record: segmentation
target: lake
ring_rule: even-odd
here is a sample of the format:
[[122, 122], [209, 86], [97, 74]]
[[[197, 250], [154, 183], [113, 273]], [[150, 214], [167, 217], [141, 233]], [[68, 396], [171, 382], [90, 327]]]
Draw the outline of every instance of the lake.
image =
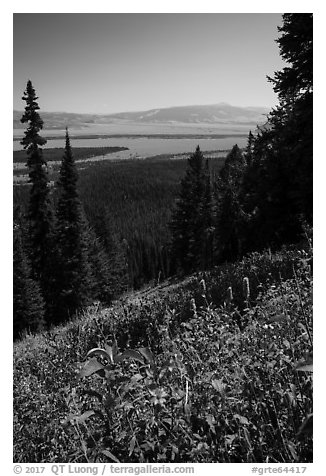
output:
[[[108, 138], [91, 138], [83, 139], [71, 137], [71, 143], [72, 147], [112, 147], [117, 146], [124, 147], [128, 147], [129, 150], [111, 154], [106, 158], [116, 158], [147, 157], [164, 154], [176, 154], [186, 152], [194, 152], [198, 144], [202, 151], [210, 151], [231, 149], [236, 142], [240, 148], [246, 146], [247, 142], [247, 137], [241, 137], [203, 138], [154, 138], [149, 136], [133, 138], [128, 137]], [[64, 147], [64, 139], [53, 139], [47, 141], [46, 148], [55, 148]], [[13, 141], [14, 150], [21, 150], [22, 148], [19, 141]]]

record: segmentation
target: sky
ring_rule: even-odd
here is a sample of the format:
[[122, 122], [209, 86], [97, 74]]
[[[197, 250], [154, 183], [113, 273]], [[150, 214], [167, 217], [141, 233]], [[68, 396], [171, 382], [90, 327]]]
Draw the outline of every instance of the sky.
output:
[[279, 35], [277, 29], [282, 23], [282, 15], [274, 13], [210, 14], [172, 13], [84, 13], [13, 13], [13, 91], [14, 109], [22, 110], [25, 104], [21, 98], [26, 86], [27, 80], [31, 79], [39, 99], [40, 110], [85, 113], [109, 113], [198, 104], [213, 104], [224, 102], [237, 106], [262, 106], [271, 107], [277, 104], [277, 97], [265, 76], [285, 67], [275, 40]]

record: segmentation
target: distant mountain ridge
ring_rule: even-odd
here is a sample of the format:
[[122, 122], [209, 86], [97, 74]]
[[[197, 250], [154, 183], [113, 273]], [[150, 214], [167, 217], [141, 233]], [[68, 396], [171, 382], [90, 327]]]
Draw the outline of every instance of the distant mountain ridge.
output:
[[131, 120], [139, 122], [170, 122], [193, 123], [206, 123], [210, 124], [219, 123], [246, 123], [255, 123], [264, 121], [264, 114], [267, 114], [269, 110], [266, 108], [242, 107], [238, 107], [223, 103], [212, 105], [184, 106], [156, 109], [152, 109], [147, 111], [120, 113], [115, 115], [116, 118], [127, 120]]
[[[62, 129], [67, 126], [76, 128], [94, 124], [144, 123], [155, 124], [179, 124], [222, 124], [255, 126], [266, 122], [266, 115], [270, 109], [263, 107], [246, 107], [232, 106], [226, 103], [217, 103], [219, 104], [207, 105], [182, 106], [163, 108], [159, 108], [143, 111], [115, 113], [116, 114], [84, 114], [60, 112], [42, 112], [41, 115], [44, 121], [46, 129]], [[20, 120], [22, 115], [22, 111], [13, 110], [13, 125], [14, 129], [21, 129], [23, 126]]]

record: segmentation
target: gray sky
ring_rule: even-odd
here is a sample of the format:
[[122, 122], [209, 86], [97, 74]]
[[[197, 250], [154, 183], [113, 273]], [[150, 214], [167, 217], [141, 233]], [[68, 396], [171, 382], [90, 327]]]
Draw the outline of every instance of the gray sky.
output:
[[28, 13], [14, 14], [13, 73], [14, 108], [22, 110], [25, 104], [21, 99], [27, 80], [31, 79], [39, 97], [39, 104], [42, 111], [54, 111], [108, 113], [175, 106], [224, 102], [239, 106], [274, 106], [278, 100], [265, 76], [285, 67], [275, 40], [279, 35], [277, 29], [282, 23], [281, 14], [270, 13], [254, 14], [224, 14], [220, 13], [200, 14], [158, 14], [126, 13], [122, 14]]

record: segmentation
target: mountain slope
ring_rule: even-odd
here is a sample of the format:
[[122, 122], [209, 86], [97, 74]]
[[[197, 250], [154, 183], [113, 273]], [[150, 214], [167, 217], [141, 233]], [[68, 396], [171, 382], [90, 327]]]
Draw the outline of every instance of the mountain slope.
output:
[[[159, 108], [145, 111], [127, 112], [106, 115], [92, 114], [80, 114], [60, 112], [42, 112], [42, 116], [47, 129], [63, 129], [67, 124], [71, 127], [83, 127], [93, 124], [145, 123], [152, 124], [165, 123], [176, 124], [180, 123], [184, 124], [219, 124], [242, 125], [255, 126], [266, 121], [266, 115], [269, 109], [260, 107], [238, 107], [223, 103], [212, 105], [202, 105]], [[14, 129], [18, 129], [23, 128], [20, 119], [23, 112], [15, 110], [13, 116], [13, 125]]]
[[[34, 337], [28, 337], [14, 346], [14, 462], [59, 462], [187, 463], [230, 462], [262, 463], [267, 461], [295, 463], [312, 462], [311, 412], [312, 408], [311, 339], [312, 329], [312, 282], [311, 269], [301, 250], [285, 250], [274, 255], [256, 253], [238, 263], [223, 265], [206, 274], [205, 281], [193, 276], [181, 282], [169, 282], [149, 291], [131, 294], [108, 309], [90, 308], [78, 319]], [[250, 284], [250, 299], [246, 302], [242, 290], [244, 275]], [[230, 285], [233, 291], [233, 300], [226, 292]]]
[[146, 111], [121, 113], [114, 116], [119, 119], [146, 122], [171, 122], [194, 123], [234, 123], [238, 124], [245, 123], [252, 123], [256, 124], [264, 119], [264, 114], [267, 114], [268, 108], [238, 107], [223, 103], [219, 104], [172, 107], [160, 109], [154, 109]]

